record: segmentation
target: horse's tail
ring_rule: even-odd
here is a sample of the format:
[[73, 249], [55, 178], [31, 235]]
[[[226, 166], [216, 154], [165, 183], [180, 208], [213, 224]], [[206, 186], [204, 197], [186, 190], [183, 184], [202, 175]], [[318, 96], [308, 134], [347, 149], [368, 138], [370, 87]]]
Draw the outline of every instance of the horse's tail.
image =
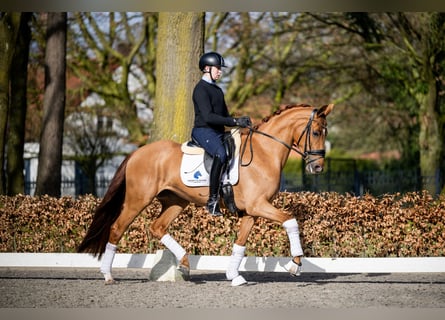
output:
[[126, 177], [125, 175], [127, 162], [131, 155], [128, 155], [120, 165], [115, 174], [101, 202], [96, 209], [92, 222], [83, 240], [77, 248], [77, 252], [83, 252], [92, 254], [100, 259], [104, 251], [109, 238], [111, 225], [114, 223], [120, 214], [125, 197], [126, 183]]

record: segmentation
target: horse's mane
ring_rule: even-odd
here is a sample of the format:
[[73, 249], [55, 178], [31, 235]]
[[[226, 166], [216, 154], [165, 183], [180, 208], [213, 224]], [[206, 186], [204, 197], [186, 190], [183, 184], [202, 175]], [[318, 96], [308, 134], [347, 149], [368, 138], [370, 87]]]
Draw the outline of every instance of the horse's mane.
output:
[[274, 112], [270, 115], [262, 119], [261, 123], [260, 123], [252, 128], [256, 130], [264, 123], [267, 123], [269, 120], [275, 116], [279, 115], [284, 111], [295, 108], [300, 107], [304, 107], [304, 108], [313, 106], [306, 104], [292, 104], [290, 105], [282, 105]]

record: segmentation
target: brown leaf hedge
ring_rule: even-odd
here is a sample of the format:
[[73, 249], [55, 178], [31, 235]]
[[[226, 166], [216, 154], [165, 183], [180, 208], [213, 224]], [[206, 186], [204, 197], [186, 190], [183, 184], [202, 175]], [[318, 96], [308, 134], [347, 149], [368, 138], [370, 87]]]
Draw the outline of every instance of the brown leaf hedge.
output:
[[[273, 203], [276, 207], [285, 210], [290, 217], [295, 216], [299, 223], [301, 240], [306, 257], [392, 257], [445, 256], [445, 197], [435, 199], [426, 192], [417, 192], [404, 194], [389, 194], [379, 197], [368, 195], [357, 197], [348, 194], [299, 192], [295, 193], [281, 192], [274, 198]], [[46, 196], [36, 197], [24, 195], [10, 196], [0, 196], [0, 252], [74, 252], [85, 234], [100, 199], [90, 195], [82, 196], [77, 198], [69, 197], [54, 198]], [[200, 255], [229, 255], [239, 227], [239, 218], [234, 216], [212, 217], [201, 207], [196, 207], [191, 203], [172, 225], [168, 231], [184, 247], [189, 254]], [[252, 256], [289, 256], [289, 247], [287, 236], [282, 226], [259, 217], [248, 239], [246, 254]], [[160, 205], [156, 200], [136, 218], [119, 243], [119, 253], [153, 253], [159, 249], [165, 249], [161, 243], [147, 232], [151, 221], [160, 213]]]

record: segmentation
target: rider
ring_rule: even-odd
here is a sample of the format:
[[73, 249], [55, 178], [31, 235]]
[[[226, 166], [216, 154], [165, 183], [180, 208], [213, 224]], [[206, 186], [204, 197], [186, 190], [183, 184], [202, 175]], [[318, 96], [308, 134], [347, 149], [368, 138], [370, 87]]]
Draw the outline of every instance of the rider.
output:
[[195, 87], [193, 93], [193, 99], [195, 116], [194, 125], [192, 132], [192, 138], [213, 157], [213, 161], [210, 173], [209, 197], [206, 207], [210, 214], [217, 216], [222, 215], [219, 205], [219, 194], [220, 182], [223, 168], [227, 159], [226, 153], [223, 143], [223, 136], [225, 131], [225, 127], [235, 127], [233, 126], [247, 127], [251, 125], [251, 119], [246, 116], [238, 118], [234, 118], [230, 116], [226, 105], [222, 89], [216, 85], [216, 81], [221, 77], [223, 67], [226, 67], [223, 57], [218, 52], [209, 52], [202, 55], [199, 60], [199, 68], [203, 73], [202, 77]]

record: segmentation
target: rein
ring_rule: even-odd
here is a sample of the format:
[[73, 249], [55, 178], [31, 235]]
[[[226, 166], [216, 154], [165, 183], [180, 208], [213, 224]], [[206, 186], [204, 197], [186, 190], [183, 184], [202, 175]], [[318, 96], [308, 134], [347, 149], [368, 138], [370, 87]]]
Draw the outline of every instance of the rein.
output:
[[[247, 147], [247, 143], [248, 139], [251, 153], [251, 157], [248, 163], [243, 164], [241, 160], [241, 166], [246, 166], [250, 165], [253, 160], [253, 148], [252, 141], [253, 133], [257, 133], [267, 137], [281, 144], [290, 150], [294, 151], [302, 156], [303, 160], [306, 160], [311, 155], [317, 155], [323, 159], [325, 155], [325, 150], [306, 150], [311, 147], [310, 138], [310, 131], [315, 114], [319, 109], [314, 109], [311, 114], [307, 124], [300, 136], [297, 142], [291, 145], [267, 133], [258, 130], [251, 127], [249, 127], [249, 133], [242, 147], [241, 154], [241, 159], [242, 159]], [[306, 137], [304, 146], [304, 150], [302, 153], [299, 149], [298, 146], [301, 140], [306, 132]], [[308, 162], [308, 164], [318, 159], [313, 159]]]

